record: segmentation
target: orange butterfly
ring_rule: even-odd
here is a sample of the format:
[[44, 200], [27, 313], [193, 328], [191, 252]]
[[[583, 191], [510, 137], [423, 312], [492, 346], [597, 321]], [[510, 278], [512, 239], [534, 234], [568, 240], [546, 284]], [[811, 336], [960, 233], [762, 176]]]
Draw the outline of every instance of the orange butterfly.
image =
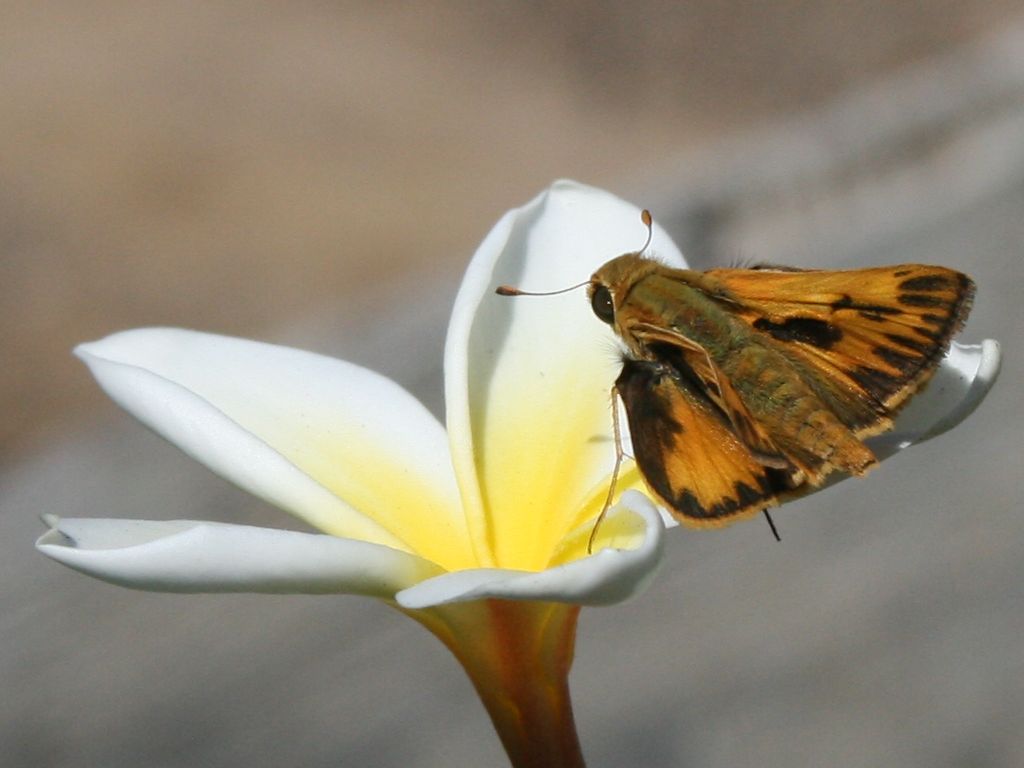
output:
[[[609, 325], [626, 346], [622, 369], [613, 388], [624, 405], [637, 465], [649, 488], [679, 521], [695, 527], [721, 527], [818, 487], [833, 471], [863, 476], [877, 461], [863, 438], [888, 430], [898, 409], [929, 380], [970, 309], [975, 286], [967, 275], [938, 266], [904, 265], [845, 271], [799, 270], [785, 268], [717, 269], [704, 272], [670, 268], [642, 255], [645, 249], [614, 258], [595, 272], [587, 283], [592, 309], [598, 318]], [[512, 296], [524, 292], [504, 287], [498, 292]], [[650, 214], [644, 210], [644, 222], [650, 227]]]

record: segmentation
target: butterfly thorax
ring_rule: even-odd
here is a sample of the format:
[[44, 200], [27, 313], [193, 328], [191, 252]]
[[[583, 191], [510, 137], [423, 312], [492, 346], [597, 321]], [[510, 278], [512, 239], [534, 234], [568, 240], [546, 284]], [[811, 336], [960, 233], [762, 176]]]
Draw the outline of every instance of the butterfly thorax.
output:
[[685, 336], [704, 348], [714, 357], [726, 356], [735, 349], [749, 343], [752, 335], [748, 324], [738, 317], [729, 305], [729, 298], [725, 293], [715, 297], [709, 293], [702, 273], [690, 270], [672, 269], [652, 260], [629, 253], [606, 264], [595, 277], [600, 277], [608, 287], [613, 298], [614, 316], [612, 327], [625, 344], [631, 357], [635, 359], [656, 359], [649, 348], [649, 342], [636, 332], [658, 327], [668, 329]]

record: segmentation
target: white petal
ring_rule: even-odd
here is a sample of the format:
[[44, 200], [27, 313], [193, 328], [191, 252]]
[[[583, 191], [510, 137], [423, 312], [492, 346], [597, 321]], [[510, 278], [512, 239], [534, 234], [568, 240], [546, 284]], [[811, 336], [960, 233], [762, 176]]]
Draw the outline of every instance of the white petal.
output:
[[900, 450], [948, 431], [969, 416], [985, 397], [998, 376], [1001, 360], [1000, 346], [995, 340], [986, 340], [978, 345], [965, 345], [954, 342], [929, 384], [898, 414], [893, 431], [868, 439], [868, 444], [880, 459], [887, 457]]
[[[485, 239], [470, 264], [456, 299], [446, 345], [445, 369], [448, 428], [457, 475], [480, 559], [494, 546], [494, 563], [529, 570], [543, 568], [560, 537], [571, 527], [584, 499], [609, 471], [613, 458], [609, 389], [618, 372], [613, 332], [592, 314], [583, 288], [558, 296], [509, 298], [493, 294], [499, 283], [536, 291], [560, 289], [585, 281], [606, 261], [625, 252], [639, 250], [647, 236], [638, 208], [605, 192], [571, 182], [559, 182], [530, 203], [507, 214]], [[682, 257], [663, 231], [656, 226], [651, 251], [661, 259], [682, 265]]]
[[325, 535], [196, 521], [148, 521], [101, 519], [60, 519], [49, 515], [44, 520], [52, 527], [36, 542], [39, 550], [53, 559], [82, 573], [125, 587], [154, 591], [191, 593], [202, 592], [237, 592], [318, 594], [337, 593], [366, 595], [391, 599], [397, 591], [442, 572], [439, 567], [419, 557], [387, 547]]
[[332, 534], [407, 549], [453, 568], [473, 565], [443, 428], [415, 398], [389, 379], [355, 365], [303, 351], [239, 339], [176, 329], [154, 328], [119, 333], [75, 350], [111, 397], [140, 420], [222, 476]]
[[407, 608], [424, 608], [437, 605], [491, 598], [509, 600], [562, 602], [586, 605], [602, 605], [620, 602], [641, 592], [651, 580], [662, 557], [665, 529], [658, 511], [646, 497], [635, 491], [626, 491], [617, 507], [611, 511], [603, 526], [632, 525], [638, 544], [632, 549], [605, 548], [590, 556], [538, 572], [526, 572], [508, 569], [475, 569], [440, 575], [409, 588], [395, 596], [399, 604]]

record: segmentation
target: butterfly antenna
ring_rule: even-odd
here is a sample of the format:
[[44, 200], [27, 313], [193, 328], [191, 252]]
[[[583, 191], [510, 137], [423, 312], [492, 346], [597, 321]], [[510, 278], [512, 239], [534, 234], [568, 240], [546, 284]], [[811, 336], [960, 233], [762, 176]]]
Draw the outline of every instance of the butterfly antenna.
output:
[[556, 295], [574, 290], [587, 285], [591, 282], [588, 280], [569, 287], [557, 290], [545, 292], [535, 292], [525, 291], [509, 285], [504, 285], [498, 286], [495, 290], [496, 294], [504, 296], [545, 296]]
[[641, 220], [647, 229], [647, 237], [645, 242], [641, 249], [636, 253], [642, 254], [646, 251], [652, 241], [653, 231], [653, 221], [651, 213], [647, 208], [641, 211]]
[[762, 510], [764, 516], [768, 523], [772, 533], [774, 537], [777, 542], [781, 542], [781, 538], [778, 532], [774, 522], [767, 508]]
[[[502, 296], [546, 296], [555, 295], [571, 291], [590, 284], [590, 279], [572, 286], [558, 290], [543, 292], [533, 292], [520, 289], [510, 285], [500, 285], [495, 289], [495, 293]], [[652, 241], [653, 233], [653, 221], [652, 216], [649, 210], [645, 209], [641, 211], [641, 220], [647, 229], [647, 237], [642, 247], [637, 253], [642, 254], [646, 251]]]

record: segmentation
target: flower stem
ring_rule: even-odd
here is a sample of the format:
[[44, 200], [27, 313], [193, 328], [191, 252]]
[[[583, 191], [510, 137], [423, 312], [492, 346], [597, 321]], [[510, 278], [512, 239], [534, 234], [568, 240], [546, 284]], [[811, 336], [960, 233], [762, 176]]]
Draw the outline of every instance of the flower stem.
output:
[[457, 658], [471, 679], [490, 717], [514, 768], [581, 768], [585, 765], [575, 727], [568, 684], [568, 674], [573, 660], [576, 623], [580, 606], [560, 604], [487, 600], [468, 603], [447, 605], [410, 613], [441, 639]]

